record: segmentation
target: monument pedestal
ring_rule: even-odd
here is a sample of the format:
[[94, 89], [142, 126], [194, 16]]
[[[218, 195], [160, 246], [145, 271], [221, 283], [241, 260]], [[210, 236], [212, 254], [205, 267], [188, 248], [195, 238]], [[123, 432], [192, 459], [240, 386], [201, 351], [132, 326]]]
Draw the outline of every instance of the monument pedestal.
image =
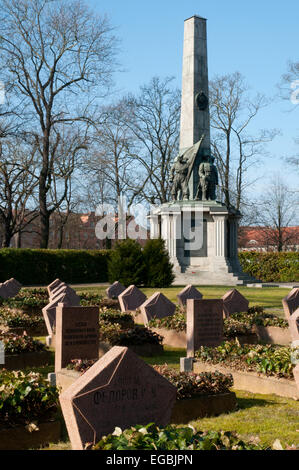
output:
[[232, 208], [228, 209], [224, 204], [216, 201], [177, 201], [170, 203], [166, 203], [153, 210], [150, 216], [151, 238], [161, 238], [165, 240], [176, 275], [175, 285], [202, 284], [237, 285], [252, 281], [251, 277], [243, 273], [238, 258], [238, 246], [237, 242], [238, 226], [241, 214]]

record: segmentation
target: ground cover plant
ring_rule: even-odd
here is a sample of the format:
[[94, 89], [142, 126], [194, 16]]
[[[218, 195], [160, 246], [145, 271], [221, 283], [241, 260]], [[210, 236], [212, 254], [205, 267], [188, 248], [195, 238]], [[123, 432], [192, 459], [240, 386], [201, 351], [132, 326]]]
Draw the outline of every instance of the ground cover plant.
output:
[[35, 352], [48, 350], [47, 349], [44, 343], [25, 334], [21, 335], [17, 335], [9, 332], [0, 331], [0, 341], [3, 343], [5, 352], [8, 355], [18, 355], [16, 354]]
[[191, 398], [202, 395], [212, 395], [230, 392], [228, 391], [233, 385], [233, 378], [231, 374], [223, 374], [219, 372], [203, 372], [198, 374], [191, 372], [180, 372], [165, 365], [157, 365], [153, 368], [174, 385], [177, 389], [177, 400], [181, 400]]
[[115, 429], [114, 433], [103, 437], [93, 448], [93, 450], [154, 450], [159, 451], [166, 450], [264, 450], [265, 448], [255, 443], [243, 441], [236, 433], [221, 431], [216, 432], [212, 431], [204, 432], [195, 430], [192, 426], [182, 427], [171, 425], [161, 428], [152, 424], [145, 426], [135, 426], [123, 431], [119, 428]]
[[123, 327], [118, 323], [112, 323], [108, 320], [104, 320], [100, 319], [100, 342], [106, 342], [114, 346], [128, 346], [148, 344], [161, 345], [163, 340], [163, 337], [155, 333], [149, 329], [143, 326], [135, 325], [129, 328]]
[[17, 309], [10, 309], [6, 307], [2, 307], [0, 310], [0, 324], [8, 328], [38, 328], [44, 324], [44, 320], [41, 314], [37, 314], [33, 313], [29, 314], [27, 312], [23, 312]]
[[50, 385], [48, 381], [40, 374], [33, 372], [11, 371], [2, 370], [0, 373], [0, 423], [1, 427], [10, 427], [18, 425], [29, 425], [34, 421], [41, 421], [52, 418], [58, 407], [58, 389]]
[[271, 376], [283, 377], [291, 379], [294, 377], [292, 373], [294, 366], [291, 359], [292, 351], [290, 347], [284, 347], [273, 345], [242, 345], [237, 341], [227, 341], [217, 347], [213, 348], [202, 346], [195, 354], [196, 358], [203, 362], [219, 365], [227, 366], [239, 370], [244, 370], [257, 372]]

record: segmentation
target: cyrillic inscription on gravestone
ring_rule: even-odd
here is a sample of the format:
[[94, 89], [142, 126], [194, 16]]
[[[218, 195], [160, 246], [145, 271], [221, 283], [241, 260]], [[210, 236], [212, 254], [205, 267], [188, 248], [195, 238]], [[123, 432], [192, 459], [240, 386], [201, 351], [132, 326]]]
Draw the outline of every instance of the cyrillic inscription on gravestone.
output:
[[215, 347], [221, 344], [223, 340], [223, 299], [209, 300], [187, 299], [187, 357], [194, 357], [195, 351], [201, 346]]
[[169, 424], [173, 407], [176, 397], [176, 388], [162, 376], [129, 349], [124, 347], [114, 347], [83, 375], [76, 380], [60, 397], [60, 401], [70, 440], [74, 450], [83, 450], [88, 443], [94, 444], [99, 441], [101, 437], [113, 432], [116, 427], [123, 429], [139, 424], [144, 425], [153, 422], [160, 426]]
[[99, 307], [69, 307], [59, 304], [56, 310], [56, 339], [55, 362], [55, 370], [56, 372], [67, 366], [72, 359], [98, 359], [99, 355]]

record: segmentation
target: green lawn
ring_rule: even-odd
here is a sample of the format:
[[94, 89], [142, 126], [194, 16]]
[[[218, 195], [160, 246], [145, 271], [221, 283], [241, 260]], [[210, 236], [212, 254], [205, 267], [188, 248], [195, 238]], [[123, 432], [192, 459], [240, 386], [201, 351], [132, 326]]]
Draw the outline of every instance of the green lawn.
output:
[[[282, 298], [286, 296], [289, 293], [290, 289], [276, 288], [250, 288], [241, 286], [237, 286], [237, 289], [250, 301], [250, 306], [257, 305], [263, 306], [269, 313], [273, 313], [279, 316], [284, 317], [282, 305]], [[227, 286], [196, 286], [206, 299], [221, 298], [231, 287]], [[176, 295], [180, 292], [181, 288], [179, 287], [171, 287], [169, 288], [156, 289], [152, 288], [143, 288], [141, 289], [147, 297], [158, 291], [162, 292], [167, 297], [173, 302], [177, 301]], [[101, 287], [94, 287], [80, 288], [76, 289], [78, 293], [85, 291], [94, 292], [105, 295], [106, 286]]]

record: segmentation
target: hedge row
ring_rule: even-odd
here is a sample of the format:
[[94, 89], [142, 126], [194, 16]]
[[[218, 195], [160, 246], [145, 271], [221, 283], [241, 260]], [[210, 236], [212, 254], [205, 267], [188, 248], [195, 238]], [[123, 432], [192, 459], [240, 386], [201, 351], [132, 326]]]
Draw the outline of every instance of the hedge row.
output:
[[255, 278], [264, 282], [295, 282], [299, 281], [299, 252], [281, 252], [263, 253], [251, 251], [251, 252], [239, 252], [239, 258], [243, 271], [255, 277]]
[[[0, 249], [0, 283], [12, 277], [15, 278], [24, 285], [47, 285], [57, 277], [68, 283], [95, 283], [108, 282], [108, 262], [111, 251], [107, 250], [46, 250], [14, 249]], [[263, 253], [250, 251], [238, 253], [243, 271], [264, 282], [299, 282], [299, 252]]]
[[109, 251], [103, 250], [57, 250], [27, 249], [0, 249], [0, 283], [12, 277], [16, 278], [22, 285], [47, 285], [57, 278], [59, 278], [68, 283], [99, 283], [108, 281], [107, 269], [107, 263], [109, 255]]

